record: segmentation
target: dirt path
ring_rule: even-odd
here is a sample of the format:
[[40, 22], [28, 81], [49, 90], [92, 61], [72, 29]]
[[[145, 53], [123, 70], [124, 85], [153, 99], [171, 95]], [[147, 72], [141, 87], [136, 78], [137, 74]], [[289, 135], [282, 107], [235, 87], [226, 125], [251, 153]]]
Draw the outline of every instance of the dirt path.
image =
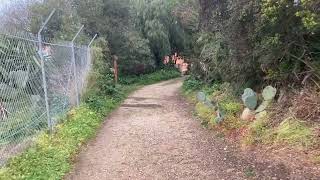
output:
[[173, 80], [153, 85], [147, 86], [135, 92], [125, 101], [123, 105], [108, 118], [105, 124], [100, 131], [97, 138], [88, 144], [87, 148], [81, 152], [77, 161], [74, 170], [65, 178], [75, 180], [90, 180], [149, 179], [220, 179], [242, 179], [268, 177], [262, 179], [284, 179], [288, 178], [288, 173], [286, 169], [280, 166], [272, 166], [264, 164], [259, 168], [263, 170], [267, 169], [265, 173], [255, 170], [259, 169], [250, 159], [240, 158], [235, 155], [234, 148], [229, 146], [213, 132], [202, 128], [200, 124], [192, 115], [192, 111], [189, 106], [179, 95], [179, 88], [181, 85], [181, 80]]

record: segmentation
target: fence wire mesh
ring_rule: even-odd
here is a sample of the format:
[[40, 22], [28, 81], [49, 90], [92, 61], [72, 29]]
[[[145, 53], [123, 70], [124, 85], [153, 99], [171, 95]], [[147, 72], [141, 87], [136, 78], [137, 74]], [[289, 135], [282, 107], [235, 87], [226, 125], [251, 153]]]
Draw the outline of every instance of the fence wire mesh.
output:
[[[5, 31], [4, 29], [0, 29], [0, 166], [5, 164], [8, 159], [14, 155], [22, 151], [31, 144], [37, 135], [44, 130], [55, 126], [71, 107], [76, 106], [77, 100], [81, 95], [85, 86], [87, 77], [89, 73], [91, 66], [90, 48], [86, 46], [72, 46], [71, 42], [55, 44], [45, 42], [41, 42], [42, 49], [39, 48], [39, 43], [36, 37], [30, 34], [22, 32]], [[46, 102], [49, 106], [48, 112], [46, 108]], [[45, 89], [47, 92], [47, 98], [45, 98]]]

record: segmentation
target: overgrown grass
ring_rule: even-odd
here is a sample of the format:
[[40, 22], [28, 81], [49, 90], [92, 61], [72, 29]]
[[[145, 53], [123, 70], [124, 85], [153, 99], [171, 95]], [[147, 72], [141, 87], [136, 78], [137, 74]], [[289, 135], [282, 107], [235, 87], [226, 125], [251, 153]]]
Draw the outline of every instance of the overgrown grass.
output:
[[82, 145], [95, 136], [98, 129], [104, 120], [105, 116], [115, 109], [129, 93], [136, 89], [140, 85], [144, 85], [157, 82], [163, 80], [171, 79], [180, 75], [176, 70], [170, 69], [172, 70], [160, 70], [148, 75], [144, 75], [134, 82], [129, 85], [118, 85], [117, 89], [118, 95], [112, 96], [104, 96], [96, 90], [89, 91], [84, 103], [78, 108], [71, 110], [63, 121], [63, 124], [58, 125], [54, 134], [50, 135], [46, 133], [41, 134], [37, 139], [34, 146], [31, 147], [20, 155], [13, 158], [8, 162], [7, 166], [0, 170], [0, 179], [7, 180], [49, 180], [62, 179], [65, 174], [71, 169], [72, 164], [72, 160], [80, 149]]
[[283, 121], [275, 130], [274, 134], [276, 143], [285, 143], [296, 146], [301, 147], [308, 147], [312, 146], [313, 142], [313, 130], [305, 125], [305, 124], [299, 121], [292, 118], [288, 118]]
[[311, 147], [314, 143], [314, 137], [312, 128], [307, 126], [303, 123], [299, 121], [292, 118], [288, 118], [283, 121], [279, 126], [275, 127], [271, 127], [268, 123], [268, 118], [263, 118], [257, 120], [250, 124], [248, 133], [243, 142], [248, 145], [257, 144], [266, 144], [285, 145], [289, 145], [293, 147], [302, 148], [307, 148]]

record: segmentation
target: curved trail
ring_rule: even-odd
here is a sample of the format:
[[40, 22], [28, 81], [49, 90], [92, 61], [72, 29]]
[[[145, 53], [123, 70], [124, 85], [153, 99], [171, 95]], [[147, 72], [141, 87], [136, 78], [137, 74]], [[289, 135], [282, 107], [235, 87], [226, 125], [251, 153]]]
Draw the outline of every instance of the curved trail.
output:
[[[80, 180], [97, 180], [144, 179], [148, 180], [153, 179], [223, 179], [249, 179], [255, 174], [260, 174], [251, 170], [252, 163], [250, 160], [241, 158], [234, 156], [233, 148], [227, 145], [211, 131], [202, 128], [200, 124], [192, 115], [192, 110], [188, 104], [179, 95], [179, 89], [183, 81], [179, 79], [164, 82], [144, 87], [130, 95], [128, 99], [108, 118], [98, 134], [97, 138], [89, 143], [87, 147], [80, 153], [73, 171], [65, 179]], [[284, 180], [287, 174], [285, 169], [279, 169], [279, 171], [285, 175]]]

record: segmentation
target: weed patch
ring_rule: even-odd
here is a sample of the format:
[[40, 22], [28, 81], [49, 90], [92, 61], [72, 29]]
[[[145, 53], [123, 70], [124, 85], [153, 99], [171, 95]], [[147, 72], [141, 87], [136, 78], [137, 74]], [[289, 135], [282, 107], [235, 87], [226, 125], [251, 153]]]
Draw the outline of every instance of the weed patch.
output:
[[266, 142], [268, 139], [268, 133], [269, 135], [271, 130], [268, 126], [268, 119], [266, 118], [263, 118], [256, 120], [251, 123], [248, 128], [248, 132], [246, 136], [244, 137], [243, 142], [246, 145], [252, 145], [260, 143], [266, 143]]
[[310, 147], [313, 143], [313, 132], [311, 128], [307, 127], [304, 123], [300, 122], [299, 121], [292, 118], [289, 118], [285, 120], [276, 128], [275, 132], [275, 142], [278, 143], [288, 143], [288, 144], [300, 147]]
[[255, 177], [256, 175], [255, 170], [251, 167], [247, 167], [244, 171], [245, 175], [248, 177]]
[[196, 113], [201, 119], [201, 124], [205, 126], [208, 126], [210, 124], [214, 124], [215, 122], [215, 120], [216, 116], [214, 111], [202, 103], [200, 101], [198, 104], [197, 102], [195, 109]]

